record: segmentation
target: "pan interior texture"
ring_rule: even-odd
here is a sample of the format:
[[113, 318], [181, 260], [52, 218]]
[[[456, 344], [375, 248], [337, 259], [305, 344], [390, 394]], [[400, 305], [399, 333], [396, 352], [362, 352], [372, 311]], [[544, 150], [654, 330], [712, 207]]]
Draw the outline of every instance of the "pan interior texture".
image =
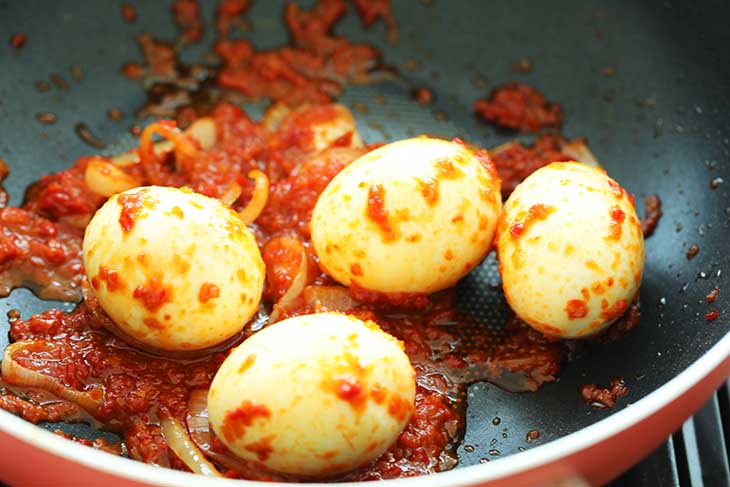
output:
[[[383, 24], [364, 31], [355, 16], [347, 16], [336, 28], [352, 39], [380, 46], [385, 63], [397, 67], [414, 86], [428, 86], [436, 96], [433, 105], [419, 105], [401, 83], [389, 81], [347, 89], [340, 100], [349, 106], [367, 104], [367, 114], [356, 112], [359, 131], [368, 142], [391, 141], [422, 133], [456, 136], [488, 148], [515, 137], [475, 119], [471, 107], [474, 101], [505, 81], [518, 80], [532, 85], [563, 105], [567, 118], [562, 132], [569, 138], [584, 136], [608, 173], [635, 195], [638, 208], [646, 195], [656, 193], [662, 198], [664, 217], [646, 246], [647, 261], [641, 295], [642, 319], [638, 328], [618, 343], [590, 347], [579, 357], [565, 365], [558, 381], [544, 386], [537, 393], [510, 393], [488, 383], [475, 383], [468, 391], [467, 429], [458, 453], [461, 466], [487, 462], [565, 436], [630, 406], [687, 368], [728, 332], [730, 259], [727, 249], [730, 234], [730, 67], [726, 61], [730, 35], [718, 19], [729, 18], [730, 4], [713, 0], [700, 7], [678, 2], [643, 1], [590, 2], [575, 0], [557, 2], [503, 1], [438, 1], [432, 2], [392, 2], [401, 35], [397, 45], [388, 45]], [[141, 89], [118, 74], [122, 63], [140, 58], [133, 36], [145, 30], [166, 39], [175, 37], [167, 2], [139, 3], [137, 23], [122, 23], [117, 7], [103, 2], [16, 2], [0, 1], [0, 31], [26, 33], [27, 46], [15, 52], [4, 38], [0, 46], [0, 154], [12, 171], [6, 182], [13, 206], [21, 203], [24, 188], [41, 175], [70, 165], [78, 157], [98, 152], [75, 136], [74, 126], [81, 121], [116, 148], [132, 145], [127, 129], [145, 98]], [[502, 326], [506, 315], [494, 259], [490, 257], [459, 285], [459, 297], [465, 310], [489, 326]], [[283, 2], [260, 2], [249, 11], [252, 42], [259, 48], [275, 47], [287, 41], [281, 17]], [[630, 392], [611, 410], [595, 410], [584, 404], [578, 391], [582, 383], [605, 385], [617, 377], [624, 380]], [[70, 310], [72, 305], [41, 301], [23, 289], [0, 301], [1, 311], [20, 309], [24, 318], [52, 306]], [[55, 73], [68, 81], [68, 88], [37, 92], [36, 81], [47, 81]], [[212, 35], [209, 28], [202, 44], [186, 51], [185, 59], [200, 59]], [[531, 59], [532, 69], [527, 73], [514, 72], [513, 65], [522, 58]], [[127, 114], [122, 121], [110, 121], [105, 112], [115, 106]], [[35, 117], [48, 111], [56, 114], [56, 124], [43, 125]], [[721, 290], [716, 303], [708, 304], [705, 297], [715, 286]], [[6, 347], [8, 324], [1, 323], [0, 348]], [[62, 425], [66, 431], [81, 435], [84, 426]], [[704, 315], [716, 307], [720, 317], [709, 322]], [[686, 250], [696, 244], [700, 252], [689, 261]], [[84, 77], [74, 80], [72, 66], [80, 67]], [[262, 106], [245, 107], [256, 117]], [[209, 4], [205, 11], [208, 21], [213, 15]]]

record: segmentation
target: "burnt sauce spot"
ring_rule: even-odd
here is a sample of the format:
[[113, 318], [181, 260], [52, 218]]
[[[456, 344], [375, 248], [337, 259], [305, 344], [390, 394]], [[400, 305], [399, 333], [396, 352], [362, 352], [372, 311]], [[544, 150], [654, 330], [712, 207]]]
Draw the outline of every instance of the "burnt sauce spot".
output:
[[107, 143], [95, 135], [87, 125], [83, 122], [79, 122], [74, 126], [74, 130], [77, 136], [85, 143], [95, 148], [100, 149], [104, 149], [107, 147]]

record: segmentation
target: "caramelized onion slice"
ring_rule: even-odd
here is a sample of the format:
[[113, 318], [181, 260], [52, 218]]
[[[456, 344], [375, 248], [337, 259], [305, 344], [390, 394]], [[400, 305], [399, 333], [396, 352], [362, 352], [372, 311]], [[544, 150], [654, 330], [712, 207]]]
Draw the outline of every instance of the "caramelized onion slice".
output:
[[299, 267], [295, 276], [292, 280], [290, 285], [286, 292], [273, 307], [273, 310], [269, 318], [269, 323], [274, 323], [280, 320], [282, 311], [286, 310], [298, 299], [305, 289], [308, 273], [308, 258], [305, 249], [302, 247]]
[[24, 367], [14, 361], [14, 355], [20, 351], [38, 343], [32, 340], [26, 340], [12, 343], [5, 349], [0, 367], [3, 379], [10, 384], [18, 386], [32, 387], [42, 389], [54, 394], [59, 398], [76, 404], [92, 414], [101, 404], [103, 400], [103, 394], [100, 388], [87, 391], [78, 391], [62, 383], [54, 378]]
[[585, 139], [581, 138], [577, 138], [568, 142], [563, 143], [560, 149], [562, 153], [572, 158], [576, 161], [583, 163], [590, 166], [600, 168], [601, 166], [597, 159], [588, 147]]
[[132, 176], [124, 172], [115, 164], [100, 158], [93, 158], [88, 162], [85, 174], [85, 183], [90, 190], [104, 197], [109, 197], [115, 194], [140, 186], [142, 183]]
[[291, 113], [291, 109], [283, 102], [278, 101], [274, 103], [267, 108], [261, 120], [261, 124], [264, 129], [269, 132], [273, 132], [277, 130], [286, 116]]
[[[209, 117], [204, 117], [194, 121], [183, 133], [187, 136], [195, 139], [203, 150], [207, 150], [213, 147], [217, 140], [217, 136], [215, 123], [213, 119]], [[139, 151], [135, 149], [122, 153], [111, 158], [111, 161], [115, 164], [122, 166], [132, 165], [140, 162]], [[158, 157], [166, 152], [173, 150], [174, 144], [169, 140], [165, 140], [154, 143], [153, 148], [154, 152]]]
[[191, 439], [183, 425], [175, 419], [169, 418], [163, 418], [160, 423], [162, 433], [168, 446], [185, 464], [189, 468], [195, 473], [207, 476], [217, 477], [221, 477], [220, 472], [204, 457], [203, 453]]
[[340, 312], [346, 312], [360, 305], [360, 302], [351, 296], [347, 288], [340, 286], [319, 286], [314, 285], [310, 286], [306, 286], [303, 292], [304, 302], [305, 308], [318, 310], [318, 312], [322, 310]]
[[241, 194], [242, 190], [241, 186], [237, 183], [233, 182], [227, 189], [219, 198], [223, 203], [229, 206], [233, 205], [237, 201]]
[[267, 176], [261, 170], [253, 170], [249, 172], [248, 177], [254, 180], [254, 190], [251, 199], [246, 206], [239, 212], [239, 216], [244, 223], [248, 225], [254, 222], [262, 212], [268, 200], [269, 188], [269, 181]]
[[149, 125], [143, 130], [140, 136], [140, 144], [139, 149], [140, 161], [143, 166], [155, 162], [159, 162], [159, 156], [156, 151], [152, 137], [156, 134], [163, 137], [172, 143], [176, 158], [176, 163], [178, 167], [183, 164], [187, 160], [196, 158], [198, 154], [198, 149], [195, 142], [180, 130], [177, 126], [176, 122], [171, 120], [160, 120]]
[[188, 402], [188, 414], [186, 420], [188, 430], [192, 439], [203, 451], [207, 451], [210, 447], [211, 441], [211, 437], [207, 406], [207, 400], [208, 390], [201, 389], [191, 391]]

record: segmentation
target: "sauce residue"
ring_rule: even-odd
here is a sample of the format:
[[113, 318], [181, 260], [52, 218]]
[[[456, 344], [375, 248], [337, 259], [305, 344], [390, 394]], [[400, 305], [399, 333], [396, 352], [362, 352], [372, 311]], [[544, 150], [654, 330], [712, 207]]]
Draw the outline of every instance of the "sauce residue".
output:
[[137, 18], [137, 13], [136, 8], [132, 5], [128, 3], [123, 3], [121, 6], [121, 15], [123, 20], [129, 23], [136, 22]]
[[202, 303], [206, 303], [212, 299], [216, 298], [220, 296], [220, 288], [216, 285], [212, 283], [208, 282], [204, 282], [201, 286], [199, 290], [198, 296], [198, 300]]
[[523, 219], [512, 224], [509, 229], [510, 235], [513, 239], [517, 239], [536, 222], [544, 220], [550, 215], [556, 211], [555, 207], [538, 203], [529, 207], [527, 214]]
[[560, 128], [563, 122], [563, 112], [560, 105], [549, 102], [545, 96], [533, 87], [520, 82], [512, 82], [495, 89], [487, 99], [479, 99], [474, 104], [474, 111], [486, 120], [505, 128], [534, 133], [548, 127]]
[[119, 223], [123, 231], [127, 233], [131, 232], [137, 220], [142, 214], [146, 206], [145, 199], [146, 190], [141, 190], [134, 193], [129, 193], [119, 194], [117, 197], [117, 202], [121, 207], [119, 219]]
[[379, 184], [369, 185], [366, 210], [366, 216], [379, 227], [384, 241], [391, 241], [397, 239], [397, 233], [390, 219], [388, 211], [385, 205], [385, 200], [386, 196], [384, 187]]
[[586, 404], [598, 409], [610, 409], [614, 407], [618, 399], [628, 393], [628, 389], [622, 379], [616, 378], [611, 381], [609, 388], [600, 388], [594, 384], [588, 384], [581, 386], [580, 393], [583, 400]]
[[10, 46], [14, 49], [18, 50], [22, 48], [26, 44], [28, 40], [28, 36], [22, 33], [16, 33], [10, 36], [9, 42]]
[[612, 206], [609, 211], [610, 218], [609, 225], [608, 239], [617, 241], [621, 239], [622, 231], [622, 226], [626, 216], [624, 212], [617, 206]]
[[230, 442], [235, 441], [243, 436], [247, 427], [251, 426], [256, 419], [261, 418], [271, 418], [271, 411], [264, 405], [245, 400], [239, 407], [228, 412], [225, 416], [221, 427], [224, 437]]
[[164, 284], [163, 279], [159, 276], [152, 276], [143, 284], [136, 287], [133, 292], [133, 297], [141, 301], [147, 310], [154, 312], [161, 308], [165, 303], [170, 301], [172, 297], [172, 291], [168, 286]]
[[566, 303], [565, 311], [569, 318], [570, 319], [577, 319], [584, 318], [588, 313], [588, 308], [586, 304], [583, 300], [573, 299]]

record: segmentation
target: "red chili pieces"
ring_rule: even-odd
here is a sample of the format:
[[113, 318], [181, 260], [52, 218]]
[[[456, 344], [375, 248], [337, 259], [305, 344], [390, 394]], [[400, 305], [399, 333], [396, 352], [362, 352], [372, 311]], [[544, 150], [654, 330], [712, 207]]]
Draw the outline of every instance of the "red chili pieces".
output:
[[661, 208], [661, 201], [658, 195], [653, 194], [646, 197], [644, 201], [645, 209], [645, 216], [641, 222], [641, 226], [644, 237], [647, 238], [653, 234], [663, 214]]
[[99, 266], [99, 274], [91, 279], [92, 286], [96, 289], [99, 289], [101, 282], [105, 282], [108, 292], [114, 292], [121, 287], [121, 280], [119, 275], [116, 271], [109, 269], [104, 266]]
[[498, 171], [502, 184], [502, 191], [503, 199], [506, 199], [516, 186], [534, 171], [552, 162], [569, 161], [573, 158], [562, 153], [561, 148], [565, 141], [562, 137], [550, 134], [539, 136], [531, 146], [526, 146], [518, 141], [509, 142], [490, 151], [491, 158]]
[[341, 379], [337, 382], [336, 393], [339, 398], [350, 403], [354, 406], [358, 406], [368, 399], [361, 383], [354, 377], [348, 377]]
[[519, 238], [523, 232], [533, 225], [537, 221], [545, 220], [548, 216], [556, 211], [555, 207], [542, 204], [535, 204], [529, 208], [528, 213], [522, 221], [513, 223], [510, 228], [510, 236], [514, 239]]
[[26, 43], [28, 39], [27, 35], [21, 33], [17, 33], [10, 36], [9, 43], [11, 47], [17, 50], [21, 49]]
[[253, 403], [246, 399], [239, 407], [227, 413], [225, 417], [221, 428], [223, 436], [230, 442], [234, 441], [243, 436], [246, 428], [252, 425], [255, 420], [259, 418], [270, 418], [271, 414], [270, 410], [264, 405]]
[[589, 384], [583, 385], [580, 389], [581, 397], [586, 404], [598, 409], [610, 409], [614, 407], [618, 399], [628, 393], [628, 390], [624, 383], [623, 379], [616, 378], [611, 381], [609, 388], [600, 388], [594, 384]]
[[7, 164], [3, 158], [0, 158], [0, 208], [4, 208], [7, 204], [9, 199], [9, 196], [2, 183], [9, 174], [9, 168]]
[[720, 293], [720, 289], [716, 287], [711, 290], [711, 292], [707, 295], [706, 296], [706, 300], [708, 303], [712, 303], [716, 300]]
[[621, 237], [622, 231], [622, 225], [625, 219], [625, 213], [617, 206], [613, 206], [610, 210], [609, 234], [608, 237], [609, 239], [618, 241]]
[[120, 194], [117, 198], [117, 203], [122, 207], [119, 218], [119, 224], [124, 232], [129, 233], [134, 226], [136, 221], [141, 215], [145, 207], [145, 189], [131, 194]]
[[197, 42], [201, 39], [203, 32], [203, 25], [200, 12], [200, 7], [197, 0], [175, 0], [172, 8], [175, 22], [182, 31], [180, 38], [180, 42], [184, 44]]
[[583, 300], [574, 299], [570, 300], [566, 304], [565, 311], [569, 318], [570, 319], [577, 319], [584, 318], [588, 313], [588, 308], [586, 304]]
[[157, 276], [153, 276], [148, 279], [146, 283], [138, 286], [133, 292], [133, 297], [141, 301], [147, 310], [154, 312], [161, 308], [165, 303], [170, 301], [172, 297], [172, 290], [164, 284], [161, 277]]
[[208, 282], [204, 282], [201, 286], [199, 290], [198, 296], [198, 300], [202, 303], [206, 303], [212, 299], [216, 298], [220, 296], [220, 289], [217, 285]]
[[488, 99], [477, 100], [474, 105], [475, 112], [486, 120], [503, 127], [524, 132], [536, 133], [547, 127], [557, 128], [561, 127], [563, 120], [563, 111], [559, 104], [549, 102], [544, 95], [531, 86], [516, 82], [506, 84], [492, 92]]
[[624, 315], [628, 307], [628, 301], [621, 299], [618, 300], [611, 306], [609, 308], [602, 311], [600, 316], [607, 320], [612, 320]]
[[247, 12], [251, 5], [251, 0], [222, 0], [218, 2], [216, 22], [216, 28], [221, 39], [226, 38], [229, 34], [232, 27], [237, 26], [245, 30], [249, 27], [242, 17]]
[[420, 104], [425, 105], [430, 104], [433, 100], [433, 93], [430, 89], [423, 87], [419, 87], [413, 91], [413, 96], [416, 101]]
[[136, 8], [132, 5], [128, 3], [123, 3], [121, 7], [121, 13], [122, 19], [126, 22], [131, 23], [136, 22], [137, 18], [137, 13]]
[[397, 235], [395, 230], [389, 218], [388, 211], [385, 205], [386, 194], [383, 186], [379, 184], [369, 186], [366, 212], [366, 216], [379, 227], [385, 241], [395, 240]]
[[699, 245], [693, 244], [688, 248], [686, 255], [687, 260], [692, 260], [700, 251]]

